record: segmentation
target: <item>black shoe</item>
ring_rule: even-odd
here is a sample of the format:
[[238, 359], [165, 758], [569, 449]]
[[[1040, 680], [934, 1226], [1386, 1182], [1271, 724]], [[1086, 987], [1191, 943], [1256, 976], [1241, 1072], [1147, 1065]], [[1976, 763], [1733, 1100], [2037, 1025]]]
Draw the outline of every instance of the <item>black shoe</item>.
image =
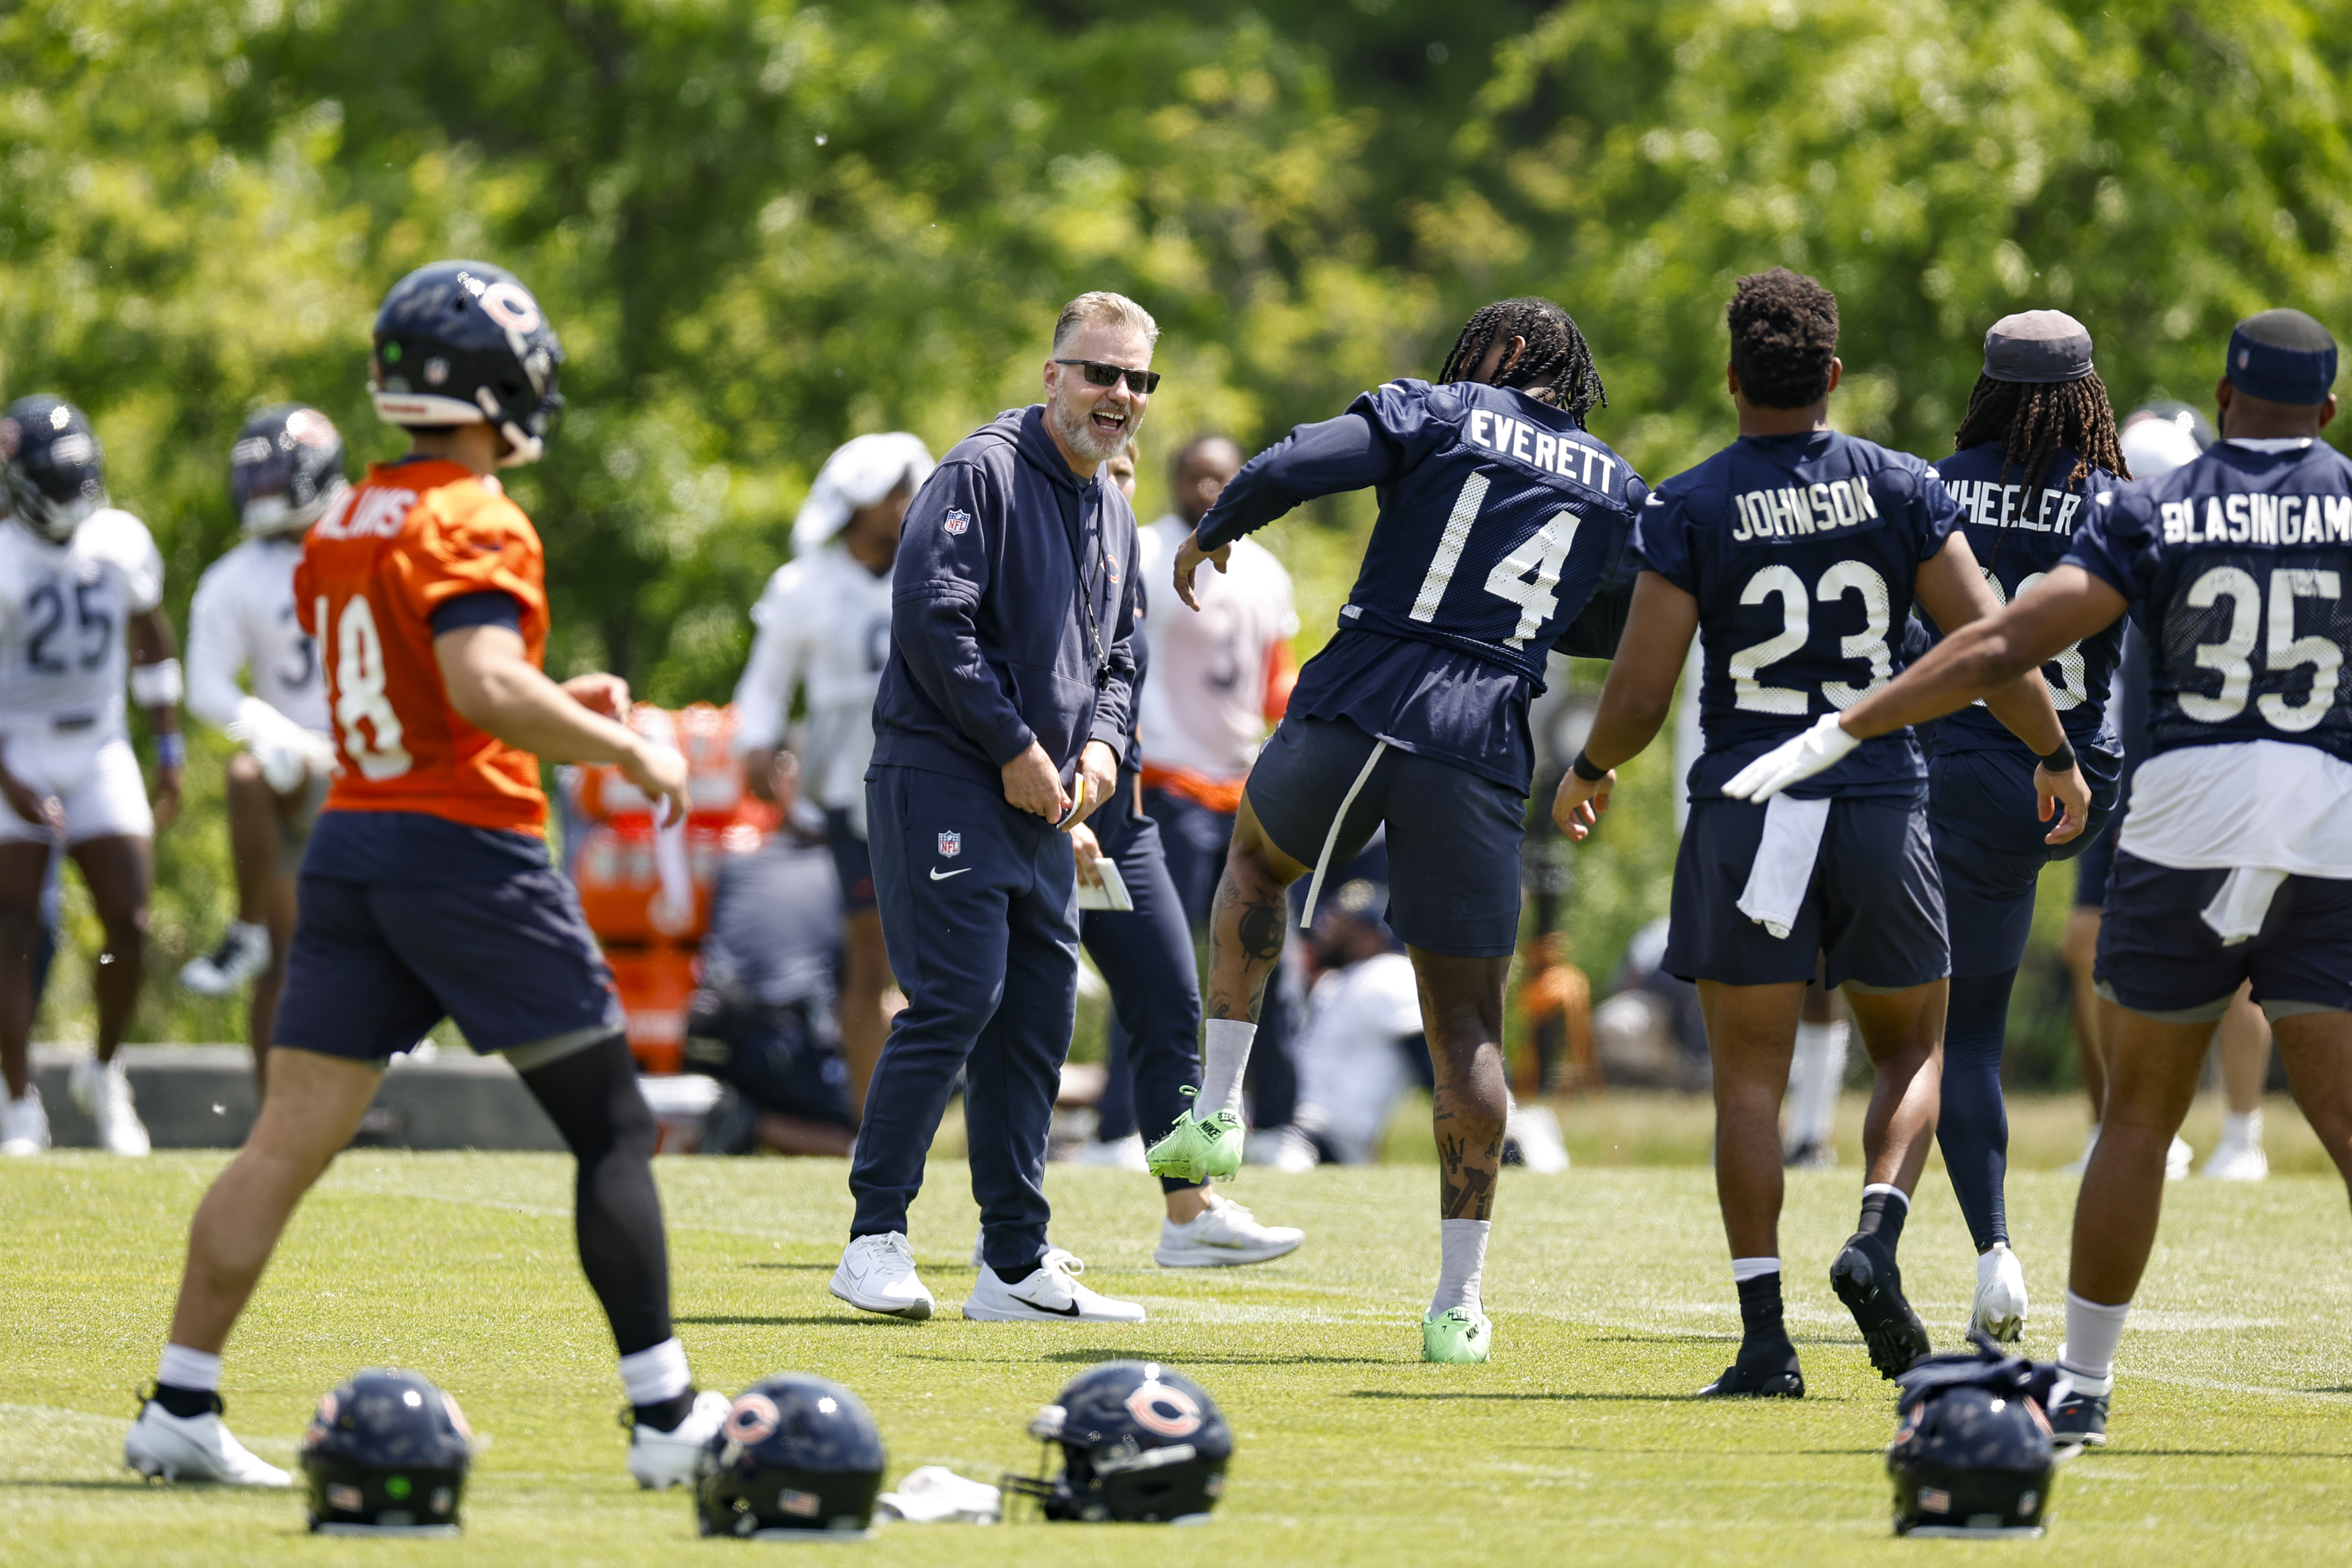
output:
[[1925, 1326], [1902, 1293], [1900, 1272], [1892, 1251], [1875, 1234], [1857, 1233], [1847, 1241], [1831, 1269], [1831, 1281], [1836, 1294], [1851, 1311], [1864, 1338], [1872, 1363], [1885, 1379], [1894, 1379], [1932, 1352]]
[[1803, 1398], [1805, 1390], [1797, 1353], [1789, 1340], [1781, 1340], [1743, 1344], [1738, 1358], [1715, 1382], [1700, 1391], [1699, 1397]]
[[2053, 1445], [2061, 1448], [2104, 1447], [2107, 1441], [2105, 1429], [2111, 1395], [2072, 1392], [2048, 1412]]

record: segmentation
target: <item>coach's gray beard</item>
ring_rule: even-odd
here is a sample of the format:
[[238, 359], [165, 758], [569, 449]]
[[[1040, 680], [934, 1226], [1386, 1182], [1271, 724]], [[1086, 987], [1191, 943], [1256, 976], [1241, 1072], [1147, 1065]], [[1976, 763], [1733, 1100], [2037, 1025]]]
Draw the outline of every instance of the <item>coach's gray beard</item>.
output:
[[1131, 411], [1118, 438], [1108, 443], [1091, 426], [1091, 409], [1080, 411], [1058, 397], [1048, 404], [1049, 415], [1066, 447], [1097, 464], [1108, 461], [1130, 444], [1141, 418]]

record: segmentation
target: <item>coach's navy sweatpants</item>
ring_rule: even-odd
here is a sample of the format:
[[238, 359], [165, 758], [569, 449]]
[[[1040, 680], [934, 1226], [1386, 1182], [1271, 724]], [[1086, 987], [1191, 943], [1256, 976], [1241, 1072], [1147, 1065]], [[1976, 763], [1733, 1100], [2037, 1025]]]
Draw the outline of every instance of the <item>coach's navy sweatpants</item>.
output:
[[[1164, 1136], [1188, 1105], [1181, 1089], [1201, 1085], [1198, 1040], [1202, 1007], [1187, 910], [1171, 875], [1158, 823], [1136, 808], [1132, 774], [1123, 774], [1112, 802], [1088, 820], [1108, 857], [1114, 860], [1136, 908], [1131, 911], [1088, 910], [1082, 915], [1081, 941], [1109, 989], [1113, 1009], [1098, 1137], [1110, 1142], [1140, 1131], [1148, 1145]], [[1162, 1189], [1172, 1191], [1196, 1184], [1163, 1177]]]
[[965, 1110], [973, 1195], [982, 1208], [985, 1262], [1003, 1270], [1029, 1268], [1044, 1255], [1050, 1213], [1042, 1187], [1050, 1119], [1074, 1023], [1078, 933], [1070, 841], [1043, 818], [1015, 811], [994, 788], [922, 770], [878, 765], [867, 784], [869, 837], [877, 897], [894, 974], [909, 1001], [894, 1024], [872, 1080], [849, 1183], [856, 1205], [852, 1237], [907, 1231], [907, 1210], [921, 1186], [924, 1163], [960, 1070], [965, 1074]]

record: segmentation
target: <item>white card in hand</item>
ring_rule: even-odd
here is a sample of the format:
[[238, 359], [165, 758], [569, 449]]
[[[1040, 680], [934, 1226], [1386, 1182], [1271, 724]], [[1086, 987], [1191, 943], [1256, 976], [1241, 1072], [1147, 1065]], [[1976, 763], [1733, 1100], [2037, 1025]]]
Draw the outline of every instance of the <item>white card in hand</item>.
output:
[[1089, 886], [1082, 882], [1077, 889], [1077, 907], [1082, 910], [1093, 910], [1118, 912], [1132, 912], [1134, 905], [1115, 860], [1106, 857], [1094, 858], [1093, 866], [1101, 881], [1101, 886]]

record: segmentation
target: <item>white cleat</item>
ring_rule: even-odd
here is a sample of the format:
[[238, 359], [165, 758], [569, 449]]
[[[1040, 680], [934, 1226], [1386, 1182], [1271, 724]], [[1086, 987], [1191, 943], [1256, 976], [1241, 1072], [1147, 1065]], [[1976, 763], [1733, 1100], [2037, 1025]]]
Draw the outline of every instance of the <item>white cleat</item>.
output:
[[2226, 1141], [2217, 1147], [2200, 1173], [2205, 1178], [2241, 1182], [2258, 1182], [2267, 1179], [2269, 1170], [2265, 1150], [2260, 1143], [2233, 1143]]
[[111, 1154], [127, 1157], [146, 1157], [152, 1151], [149, 1135], [138, 1115], [127, 1075], [120, 1062], [102, 1063], [92, 1058], [76, 1062], [68, 1074], [68, 1090], [74, 1101], [94, 1121], [100, 1147]]
[[37, 1089], [28, 1086], [25, 1098], [0, 1100], [0, 1156], [28, 1157], [47, 1152], [51, 1146], [48, 1122]]
[[1568, 1172], [1571, 1163], [1556, 1114], [1549, 1107], [1541, 1105], [1522, 1106], [1511, 1103], [1507, 1120], [1506, 1141], [1517, 1146], [1523, 1167], [1532, 1173], [1557, 1174]]
[[213, 952], [189, 961], [179, 973], [180, 984], [187, 990], [209, 997], [226, 997], [267, 970], [272, 958], [272, 945], [266, 927], [254, 923], [233, 921]]
[[862, 1310], [917, 1321], [927, 1320], [933, 1312], [934, 1298], [919, 1278], [908, 1243], [902, 1232], [852, 1238], [827, 1288], [832, 1295]]
[[1978, 1258], [1978, 1279], [1970, 1327], [2003, 1343], [2019, 1341], [2029, 1312], [2028, 1292], [2021, 1262], [2006, 1243], [1997, 1242]]
[[1304, 1231], [1294, 1227], [1264, 1226], [1247, 1209], [1213, 1192], [1205, 1194], [1208, 1208], [1192, 1221], [1181, 1224], [1164, 1219], [1160, 1238], [1154, 1251], [1155, 1263], [1166, 1268], [1193, 1268], [1247, 1265], [1268, 1261], [1297, 1250], [1303, 1244]]
[[1105, 1298], [1077, 1282], [1085, 1264], [1059, 1248], [1049, 1250], [1035, 1271], [1016, 1284], [1006, 1284], [992, 1268], [982, 1268], [971, 1294], [961, 1306], [966, 1320], [987, 1321], [1081, 1321], [1140, 1322], [1147, 1317], [1142, 1306]]
[[2193, 1148], [2181, 1138], [2174, 1136], [2168, 1150], [2166, 1164], [2166, 1177], [2168, 1181], [2178, 1181], [2185, 1179], [2190, 1174], [2195, 1159]]
[[290, 1474], [253, 1456], [229, 1433], [216, 1410], [188, 1417], [175, 1416], [151, 1398], [123, 1441], [125, 1465], [143, 1476], [173, 1481], [285, 1489], [293, 1484]]
[[730, 1413], [732, 1401], [716, 1390], [699, 1391], [688, 1414], [673, 1431], [663, 1432], [641, 1423], [634, 1423], [627, 1461], [628, 1470], [641, 1489], [654, 1490], [695, 1484], [700, 1457]]
[[1140, 1135], [1139, 1131], [1121, 1139], [1107, 1142], [1089, 1139], [1078, 1147], [1074, 1163], [1079, 1165], [1145, 1172], [1149, 1169], [1147, 1152]]

